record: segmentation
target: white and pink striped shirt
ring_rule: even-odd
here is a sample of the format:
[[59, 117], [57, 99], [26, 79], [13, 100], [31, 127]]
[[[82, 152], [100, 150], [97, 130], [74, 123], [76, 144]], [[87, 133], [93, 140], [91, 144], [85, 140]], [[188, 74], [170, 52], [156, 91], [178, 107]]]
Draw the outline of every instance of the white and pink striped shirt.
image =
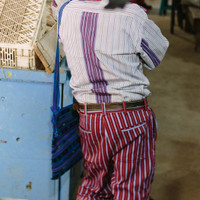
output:
[[70, 81], [70, 85], [73, 90], [73, 94], [79, 103], [103, 103], [139, 100], [150, 95], [150, 91], [148, 90], [149, 82], [143, 73], [143, 61], [145, 67], [151, 70], [158, 66], [164, 56], [169, 44], [167, 39], [163, 36], [156, 24], [152, 21], [148, 19], [147, 15], [142, 8], [135, 4], [127, 4], [124, 9], [118, 9], [110, 10], [104, 9], [105, 4], [103, 2], [93, 1], [74, 0], [65, 7], [63, 13], [60, 28], [60, 37], [67, 60], [72, 76]]

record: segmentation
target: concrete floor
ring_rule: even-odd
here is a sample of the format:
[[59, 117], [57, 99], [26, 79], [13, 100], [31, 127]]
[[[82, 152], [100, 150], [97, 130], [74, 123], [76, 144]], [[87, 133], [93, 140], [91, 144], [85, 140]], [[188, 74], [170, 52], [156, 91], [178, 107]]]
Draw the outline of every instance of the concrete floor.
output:
[[198, 53], [194, 52], [194, 40], [193, 35], [188, 34], [178, 28], [180, 27], [175, 27], [175, 35], [171, 35], [169, 32], [170, 28], [170, 17], [160, 17], [156, 15], [150, 15], [150, 18], [156, 22], [170, 42], [170, 46], [164, 60], [156, 70], [152, 71], [145, 71], [147, 76], [150, 80], [151, 84], [150, 89], [152, 91], [152, 95], [149, 99], [150, 104], [154, 110], [156, 114], [158, 122], [157, 161], [156, 173], [152, 189], [152, 196], [157, 200], [200, 200], [200, 115], [200, 78], [200, 52]]
[[170, 42], [170, 46], [166, 55], [163, 61], [158, 68], [152, 71], [144, 70], [151, 83], [150, 89], [153, 95], [149, 98], [149, 102], [156, 114], [158, 123], [158, 132], [156, 164], [156, 173], [152, 187], [151, 196], [156, 200], [200, 200], [200, 105], [200, 52], [198, 53], [194, 52], [194, 40], [193, 35], [188, 34], [181, 30], [176, 26], [174, 35], [170, 35], [170, 16], [158, 16], [159, 1], [153, 0], [146, 2], [153, 5], [154, 9], [148, 16], [161, 28], [163, 34], [167, 37]]

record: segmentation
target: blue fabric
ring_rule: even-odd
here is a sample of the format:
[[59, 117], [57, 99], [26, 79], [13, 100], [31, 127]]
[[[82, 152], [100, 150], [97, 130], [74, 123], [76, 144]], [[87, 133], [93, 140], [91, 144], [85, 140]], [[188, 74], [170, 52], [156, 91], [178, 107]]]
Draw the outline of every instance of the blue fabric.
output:
[[72, 1], [70, 0], [68, 1], [62, 5], [59, 11], [57, 26], [58, 26], [57, 29], [57, 43], [56, 52], [55, 61], [54, 78], [54, 83], [53, 100], [53, 107], [52, 111], [56, 113], [57, 113], [60, 108], [59, 107], [60, 94], [59, 87], [59, 78], [60, 80], [59, 71], [59, 63], [60, 65], [59, 60], [59, 29], [61, 21], [63, 11], [66, 5], [70, 3]]
[[[80, 160], [82, 155], [81, 148], [80, 140], [78, 134], [78, 127], [79, 121], [77, 112], [73, 110], [72, 105], [69, 105], [60, 109], [59, 104], [60, 99], [59, 80], [60, 79], [59, 72], [60, 65], [59, 58], [59, 30], [62, 14], [64, 8], [71, 0], [63, 4], [59, 11], [58, 19], [57, 44], [55, 61], [54, 78], [53, 102], [52, 110], [53, 114], [52, 120], [53, 128], [52, 151], [52, 179], [56, 179], [58, 178], [67, 171], [75, 164]], [[66, 60], [62, 60], [61, 64], [67, 65]], [[66, 79], [69, 79], [70, 74], [68, 72]]]

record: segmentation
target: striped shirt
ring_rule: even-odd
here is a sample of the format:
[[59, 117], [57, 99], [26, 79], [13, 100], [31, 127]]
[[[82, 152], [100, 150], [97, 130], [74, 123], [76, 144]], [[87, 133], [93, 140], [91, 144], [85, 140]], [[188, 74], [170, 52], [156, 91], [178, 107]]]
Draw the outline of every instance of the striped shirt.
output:
[[143, 9], [135, 4], [127, 4], [124, 9], [117, 8], [112, 10], [104, 9], [105, 4], [102, 2], [74, 0], [65, 7], [63, 13], [60, 28], [60, 40], [62, 44], [72, 76], [70, 81], [70, 85], [73, 90], [73, 94], [79, 103], [104, 103], [140, 100], [150, 95], [148, 87], [150, 83], [147, 78], [143, 73], [143, 66], [151, 70], [158, 66], [164, 56], [169, 44], [167, 39], [163, 36], [160, 30], [154, 22], [148, 19], [147, 15]]

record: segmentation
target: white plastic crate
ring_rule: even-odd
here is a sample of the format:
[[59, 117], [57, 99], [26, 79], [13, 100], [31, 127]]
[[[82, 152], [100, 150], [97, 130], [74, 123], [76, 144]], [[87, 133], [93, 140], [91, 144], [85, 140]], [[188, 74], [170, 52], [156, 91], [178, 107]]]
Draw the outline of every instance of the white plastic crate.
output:
[[45, 10], [46, 4], [46, 0], [0, 0], [0, 67], [22, 68], [31, 69], [36, 69], [35, 62], [35, 54], [33, 50], [33, 46], [37, 40], [41, 38], [45, 31], [46, 27], [46, 14]]

